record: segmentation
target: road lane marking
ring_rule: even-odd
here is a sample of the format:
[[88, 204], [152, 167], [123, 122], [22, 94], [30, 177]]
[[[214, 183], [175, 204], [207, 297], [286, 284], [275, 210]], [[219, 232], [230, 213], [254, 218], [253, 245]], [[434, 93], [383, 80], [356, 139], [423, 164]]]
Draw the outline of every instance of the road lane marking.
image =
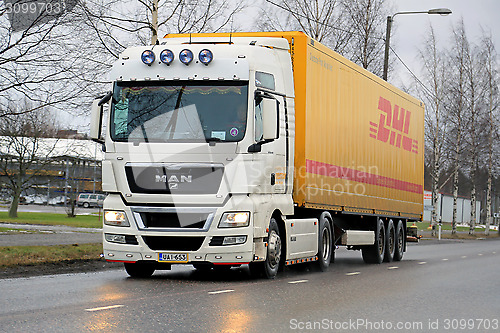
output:
[[467, 256], [463, 256], [460, 258], [464, 259], [468, 257]]
[[480, 253], [479, 252], [478, 256], [482, 256], [484, 254]]
[[92, 312], [106, 310], [111, 309], [124, 307], [124, 305], [112, 305], [114, 306], [99, 307], [95, 308], [85, 309], [85, 311]]
[[388, 270], [400, 269], [399, 268], [398, 266], [392, 266], [387, 268], [389, 269]]
[[235, 291], [230, 289], [228, 290], [222, 290], [209, 292], [207, 293], [212, 295], [226, 293], [233, 292]]
[[493, 250], [492, 254], [496, 254], [495, 250], [494, 252]]
[[308, 280], [296, 280], [298, 281], [293, 281], [287, 282], [290, 284], [295, 284], [308, 282]]
[[346, 273], [347, 276], [351, 276], [358, 275], [362, 272], [349, 272], [351, 273]]
[[441, 260], [443, 261], [448, 261], [450, 259], [445, 258], [443, 259]]
[[427, 263], [428, 262], [422, 261], [424, 262], [420, 262], [417, 264], [422, 265], [423, 265]]

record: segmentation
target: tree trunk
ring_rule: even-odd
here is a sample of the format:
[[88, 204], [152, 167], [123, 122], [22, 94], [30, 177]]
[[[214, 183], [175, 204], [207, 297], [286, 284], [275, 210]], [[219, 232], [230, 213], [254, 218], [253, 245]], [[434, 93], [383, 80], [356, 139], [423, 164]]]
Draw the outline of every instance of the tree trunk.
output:
[[436, 226], [438, 222], [438, 211], [437, 213], [438, 205], [438, 200], [439, 190], [438, 186], [439, 176], [439, 155], [437, 147], [437, 142], [434, 146], [434, 168], [432, 174], [432, 203], [433, 207], [431, 219], [431, 226], [432, 230], [431, 232], [432, 236], [436, 236]]
[[457, 159], [455, 163], [455, 167], [453, 181], [453, 207], [452, 226], [452, 235], [456, 234], [457, 214], [457, 208], [458, 190], [459, 186], [458, 185], [458, 145], [457, 147], [457, 152], [456, 150], [457, 158]]
[[475, 168], [476, 164], [473, 160], [473, 164], [471, 174], [472, 187], [471, 194], [471, 206], [470, 225], [469, 234], [471, 235], [475, 235], [476, 215], [476, 191], [475, 176], [476, 172]]
[[19, 203], [20, 195], [21, 195], [20, 191], [16, 190], [14, 193], [11, 204], [9, 208], [9, 212], [8, 213], [10, 218], [17, 218], [18, 216], [18, 212], [17, 214]]

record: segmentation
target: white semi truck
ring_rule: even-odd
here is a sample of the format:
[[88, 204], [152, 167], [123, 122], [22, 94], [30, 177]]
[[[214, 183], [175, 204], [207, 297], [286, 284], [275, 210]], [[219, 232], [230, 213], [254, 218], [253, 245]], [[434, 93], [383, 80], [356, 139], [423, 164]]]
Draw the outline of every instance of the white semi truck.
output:
[[[333, 260], [336, 244], [362, 251], [364, 262], [373, 263], [402, 259], [405, 248], [406, 222], [421, 219], [423, 208], [423, 104], [300, 32], [167, 35], [157, 45], [132, 47], [123, 52], [111, 70], [112, 92], [94, 101], [92, 112], [91, 137], [104, 145], [105, 159], [102, 164], [102, 188], [109, 194], [104, 202], [103, 247], [105, 260], [124, 262], [126, 271], [133, 277], [146, 277], [161, 269], [170, 269], [172, 264], [192, 264], [197, 270], [249, 264], [251, 272], [273, 279], [283, 266], [310, 261], [324, 271]], [[102, 127], [104, 105], [109, 105], [104, 135]]]

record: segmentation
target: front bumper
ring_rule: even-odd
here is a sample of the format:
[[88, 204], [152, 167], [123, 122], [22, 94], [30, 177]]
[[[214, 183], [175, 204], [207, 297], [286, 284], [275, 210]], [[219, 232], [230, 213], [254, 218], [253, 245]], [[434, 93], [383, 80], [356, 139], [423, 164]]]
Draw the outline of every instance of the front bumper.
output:
[[[129, 228], [103, 225], [103, 248], [104, 258], [109, 261], [133, 262], [142, 261], [153, 261], [158, 262], [160, 253], [187, 255], [187, 261], [173, 261], [165, 263], [192, 263], [235, 264], [245, 264], [254, 260], [255, 247], [253, 240], [253, 214], [250, 214], [249, 227], [229, 228], [217, 228], [223, 212], [234, 211], [253, 211], [252, 202], [244, 198], [232, 198], [222, 207], [207, 208], [191, 207], [174, 208], [168, 207], [163, 208], [159, 207], [150, 208], [136, 205], [132, 206], [126, 206], [119, 195], [109, 195], [104, 204], [104, 209], [124, 211], [130, 224]], [[159, 215], [163, 212], [171, 213], [177, 211], [181, 213], [191, 214], [203, 212], [207, 213], [209, 217], [200, 227], [171, 227], [148, 226], [141, 217], [149, 211]], [[246, 240], [243, 244], [231, 245], [223, 245], [215, 240], [225, 237], [238, 237], [246, 235]], [[116, 243], [107, 241], [104, 234], [125, 235], [127, 240], [131, 240], [129, 244]]]

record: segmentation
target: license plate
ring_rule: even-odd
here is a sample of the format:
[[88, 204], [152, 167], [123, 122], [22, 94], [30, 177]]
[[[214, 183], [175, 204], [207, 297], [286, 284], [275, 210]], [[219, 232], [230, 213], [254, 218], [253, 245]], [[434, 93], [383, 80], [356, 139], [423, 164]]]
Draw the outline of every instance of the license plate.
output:
[[188, 254], [186, 253], [159, 253], [158, 260], [160, 262], [171, 262], [184, 263], [188, 262]]

